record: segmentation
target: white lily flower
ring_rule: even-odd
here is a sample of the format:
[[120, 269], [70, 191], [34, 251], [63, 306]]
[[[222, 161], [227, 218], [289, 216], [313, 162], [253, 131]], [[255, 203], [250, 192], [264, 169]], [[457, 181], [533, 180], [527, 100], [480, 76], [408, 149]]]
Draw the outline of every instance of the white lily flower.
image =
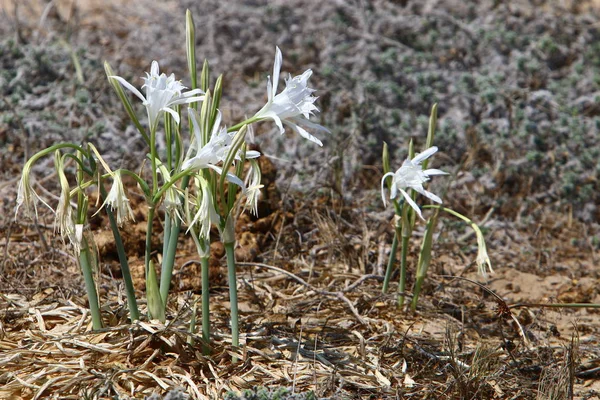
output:
[[116, 211], [117, 223], [121, 225], [130, 218], [134, 221], [134, 215], [129, 203], [129, 200], [126, 195], [121, 177], [120, 171], [118, 170], [111, 174], [113, 179], [113, 183], [109, 192], [104, 202], [100, 208], [101, 209], [106, 206], [110, 207], [112, 211]]
[[75, 233], [75, 224], [73, 218], [73, 208], [70, 202], [70, 189], [67, 177], [64, 171], [64, 162], [58, 149], [55, 154], [55, 165], [61, 189], [59, 200], [55, 213], [55, 232], [58, 227], [63, 240], [66, 236], [74, 244], [73, 238]]
[[[166, 212], [173, 218], [177, 217], [183, 221], [182, 217], [180, 212], [182, 203], [181, 204], [180, 191], [175, 185], [171, 185], [165, 192], [164, 197], [162, 204]], [[170, 182], [171, 178], [169, 171], [165, 165], [160, 162], [157, 167], [159, 172], [162, 176], [165, 183]]]
[[15, 220], [21, 206], [25, 204], [26, 214], [27, 216], [32, 217], [32, 209], [36, 218], [38, 217], [37, 206], [38, 201], [42, 202], [47, 207], [51, 210], [54, 211], [35, 191], [31, 180], [33, 175], [31, 170], [32, 166], [31, 160], [26, 162], [19, 183], [18, 183], [16, 204], [15, 211]]
[[477, 243], [478, 247], [478, 251], [476, 259], [476, 265], [477, 263], [479, 273], [484, 277], [488, 277], [487, 276], [486, 266], [489, 272], [493, 274], [494, 273], [489, 256], [488, 255], [485, 240], [483, 234], [479, 228], [476, 224], [472, 224], [473, 227], [476, 233]]
[[141, 88], [146, 90], [146, 97], [132, 85], [120, 76], [109, 76], [114, 79], [141, 99], [147, 110], [150, 128], [153, 132], [156, 129], [161, 113], [167, 112], [171, 115], [178, 125], [181, 121], [178, 114], [172, 107], [179, 104], [188, 104], [194, 102], [203, 100], [205, 96], [196, 96], [205, 93], [200, 89], [196, 89], [185, 92], [181, 91], [187, 88], [182, 85], [180, 81], [175, 80], [174, 74], [167, 76], [165, 73], [159, 74], [159, 66], [157, 61], [152, 61], [150, 74], [146, 72], [146, 78], [142, 78], [145, 84]]
[[272, 119], [278, 127], [281, 135], [285, 131], [283, 124], [290, 126], [294, 131], [298, 133], [303, 137], [322, 146], [322, 142], [299, 125], [300, 124], [312, 129], [328, 132], [330, 131], [324, 127], [308, 120], [310, 115], [314, 115], [314, 111], [320, 111], [314, 104], [317, 98], [311, 95], [315, 90], [308, 87], [308, 80], [312, 74], [312, 70], [308, 69], [301, 75], [292, 78], [291, 74], [286, 81], [286, 88], [280, 93], [276, 95], [282, 62], [282, 54], [279, 48], [276, 46], [276, 55], [274, 65], [272, 82], [270, 75], [268, 78], [267, 87], [268, 101], [264, 107], [253, 116], [259, 120], [268, 119]]
[[434, 194], [424, 189], [423, 184], [428, 181], [430, 176], [439, 175], [447, 175], [447, 173], [438, 169], [431, 169], [423, 170], [421, 164], [425, 160], [438, 151], [437, 147], [433, 146], [418, 154], [412, 159], [406, 159], [401, 166], [395, 173], [391, 172], [386, 173], [382, 178], [381, 185], [381, 193], [384, 206], [386, 205], [385, 190], [385, 181], [387, 177], [392, 177], [392, 184], [391, 188], [390, 199], [395, 199], [400, 192], [409, 205], [414, 209], [421, 219], [423, 219], [420, 208], [412, 199], [406, 190], [411, 189], [428, 198], [433, 201], [441, 204], [442, 200]]
[[210, 239], [210, 229], [212, 224], [218, 225], [219, 221], [219, 217], [214, 206], [210, 185], [205, 179], [197, 175], [195, 178], [199, 193], [196, 200], [197, 211], [191, 221], [188, 221], [188, 233], [197, 224], [199, 223], [199, 228], [198, 237], [208, 240]]
[[261, 193], [260, 190], [265, 186], [261, 184], [261, 173], [260, 168], [258, 164], [255, 160], [251, 160], [250, 168], [247, 176], [246, 201], [244, 208], [249, 208], [254, 215], [258, 217], [258, 202]]
[[[197, 120], [194, 109], [189, 109], [189, 114], [192, 121], [192, 125], [195, 137], [195, 142], [192, 146], [197, 149], [196, 155], [184, 161], [181, 169], [190, 169], [188, 168], [198, 169], [211, 168], [221, 175], [223, 171], [222, 168], [216, 165], [224, 161], [231, 148], [232, 140], [237, 132], [227, 132], [226, 127], [220, 127], [222, 117], [220, 111], [217, 114], [213, 127], [209, 141], [205, 146], [200, 147], [202, 142], [202, 134], [200, 125]], [[243, 188], [245, 187], [244, 183], [234, 174], [227, 172], [227, 180]], [[259, 151], [247, 151], [245, 157], [248, 159], [253, 159], [260, 156]], [[240, 160], [241, 156], [237, 153], [236, 159]]]

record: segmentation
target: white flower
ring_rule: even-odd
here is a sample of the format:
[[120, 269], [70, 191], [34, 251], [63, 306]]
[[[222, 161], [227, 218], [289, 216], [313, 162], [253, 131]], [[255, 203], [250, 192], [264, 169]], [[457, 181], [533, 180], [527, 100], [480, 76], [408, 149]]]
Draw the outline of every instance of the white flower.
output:
[[273, 81], [269, 75], [267, 86], [268, 102], [261, 110], [256, 113], [254, 117], [260, 120], [267, 119], [272, 119], [280, 130], [281, 135], [285, 130], [282, 124], [286, 124], [303, 137], [322, 146], [322, 142], [299, 125], [300, 124], [312, 129], [330, 132], [324, 127], [308, 120], [310, 115], [314, 115], [314, 111], [319, 111], [317, 107], [313, 104], [317, 98], [311, 95], [315, 90], [308, 87], [308, 80], [312, 74], [312, 70], [308, 69], [301, 75], [292, 78], [291, 74], [286, 81], [286, 88], [280, 93], [276, 95], [282, 62], [282, 53], [277, 46], [273, 74]]
[[[181, 169], [190, 169], [188, 168], [199, 169], [210, 168], [221, 174], [223, 169], [217, 165], [225, 160], [231, 148], [232, 141], [236, 132], [227, 132], [226, 127], [220, 127], [221, 121], [221, 115], [220, 111], [217, 113], [209, 141], [206, 145], [201, 146], [202, 140], [201, 124], [199, 124], [194, 110], [189, 109], [189, 114], [192, 121], [192, 125], [195, 137], [195, 142], [192, 146], [196, 148], [196, 155], [184, 161]], [[231, 173], [227, 173], [227, 178], [230, 182], [234, 183], [243, 188], [244, 184], [240, 179]], [[259, 157], [260, 153], [256, 151], [247, 151], [245, 157], [251, 159]], [[236, 159], [241, 159], [240, 155], [236, 154]]]
[[212, 224], [218, 224], [219, 220], [219, 217], [215, 209], [209, 183], [205, 179], [198, 175], [195, 178], [198, 189], [198, 193], [195, 204], [197, 208], [197, 211], [191, 221], [188, 221], [188, 232], [193, 229], [194, 225], [198, 224], [199, 228], [198, 237], [208, 240], [210, 237], [210, 229]]
[[258, 216], [258, 201], [260, 197], [260, 190], [265, 186], [261, 184], [261, 173], [260, 168], [258, 164], [255, 160], [250, 160], [251, 163], [246, 180], [247, 188], [245, 193], [246, 197], [246, 202], [244, 208], [250, 208], [251, 212], [256, 216]]
[[489, 269], [490, 273], [494, 273], [489, 256], [488, 255], [485, 240], [483, 234], [479, 228], [476, 224], [472, 224], [474, 231], [475, 229], [477, 239], [478, 251], [476, 259], [476, 265], [477, 263], [479, 273], [484, 277], [488, 277], [487, 276], [486, 266]]
[[72, 243], [75, 232], [75, 224], [73, 218], [73, 208], [70, 202], [70, 189], [67, 177], [64, 171], [64, 160], [57, 149], [55, 163], [61, 189], [59, 200], [55, 213], [55, 231], [58, 226], [60, 233], [63, 238], [68, 237]]
[[134, 221], [134, 214], [129, 204], [129, 200], [126, 195], [121, 177], [120, 171], [118, 170], [112, 174], [113, 182], [112, 186], [105, 200], [100, 209], [104, 208], [106, 206], [110, 207], [112, 211], [116, 211], [117, 223], [120, 225], [130, 218]]
[[[178, 188], [173, 183], [165, 192], [163, 202], [162, 204], [168, 215], [173, 218], [177, 217], [181, 220], [183, 220], [180, 213], [181, 205], [180, 192]], [[166, 166], [159, 161], [157, 167], [158, 171], [162, 176], [165, 184], [171, 182], [171, 175], [168, 170]]]
[[417, 155], [412, 160], [406, 159], [401, 166], [395, 173], [391, 172], [386, 173], [382, 178], [381, 185], [381, 193], [384, 206], [386, 205], [385, 192], [385, 181], [387, 177], [392, 176], [392, 182], [390, 199], [395, 199], [399, 192], [403, 195], [408, 204], [414, 209], [421, 219], [423, 219], [421, 211], [406, 190], [411, 189], [438, 203], [443, 203], [439, 197], [423, 188], [423, 183], [427, 182], [430, 176], [439, 175], [447, 175], [447, 173], [438, 169], [432, 169], [422, 170], [421, 162], [428, 158], [437, 152], [438, 148], [434, 146]]
[[185, 92], [181, 91], [187, 87], [182, 85], [180, 81], [175, 80], [174, 74], [167, 76], [165, 73], [159, 74], [159, 66], [157, 61], [152, 61], [150, 74], [146, 72], [146, 78], [141, 78], [145, 81], [142, 87], [146, 92], [146, 96], [142, 95], [134, 86], [121, 77], [115, 76], [110, 77], [116, 80], [142, 100], [143, 104], [147, 109], [149, 124], [152, 131], [156, 129], [161, 113], [166, 112], [170, 113], [178, 125], [180, 121], [179, 115], [172, 107], [179, 104], [186, 104], [203, 100], [205, 96], [195, 96], [204, 92], [200, 89], [196, 89]]

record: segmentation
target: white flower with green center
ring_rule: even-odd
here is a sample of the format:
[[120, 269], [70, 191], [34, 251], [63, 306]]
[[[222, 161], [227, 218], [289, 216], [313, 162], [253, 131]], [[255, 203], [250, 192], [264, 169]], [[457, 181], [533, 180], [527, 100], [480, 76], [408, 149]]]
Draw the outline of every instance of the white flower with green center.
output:
[[395, 172], [388, 172], [382, 177], [381, 186], [381, 193], [384, 206], [386, 205], [385, 190], [385, 179], [392, 176], [392, 181], [390, 199], [395, 199], [400, 192], [409, 205], [414, 209], [421, 219], [423, 219], [420, 208], [412, 199], [407, 190], [411, 189], [428, 198], [433, 201], [441, 204], [442, 200], [434, 194], [424, 189], [423, 184], [428, 181], [430, 176], [441, 175], [447, 175], [447, 173], [438, 169], [431, 169], [423, 170], [421, 163], [438, 151], [438, 147], [432, 146], [421, 153], [416, 155], [413, 159], [406, 159], [400, 168]]
[[116, 212], [117, 222], [119, 226], [130, 218], [134, 221], [134, 215], [129, 203], [129, 199], [127, 198], [121, 177], [121, 172], [118, 170], [112, 173], [113, 182], [112, 186], [105, 200], [100, 209], [104, 208], [105, 206], [110, 207], [111, 211]]
[[162, 113], [167, 112], [172, 115], [178, 125], [180, 121], [179, 115], [172, 106], [180, 104], [186, 104], [203, 100], [205, 96], [196, 96], [205, 93], [200, 89], [196, 89], [185, 92], [182, 90], [187, 88], [176, 80], [174, 74], [167, 76], [165, 73], [159, 74], [159, 66], [157, 61], [152, 61], [150, 74], [146, 72], [146, 78], [141, 78], [145, 81], [141, 89], [145, 89], [146, 96], [124, 79], [118, 76], [110, 76], [141, 99], [147, 110], [150, 127], [151, 131], [155, 131], [157, 127], [159, 119]]
[[[187, 169], [192, 168], [197, 170], [206, 168], [210, 168], [221, 174], [223, 169], [217, 165], [225, 160], [231, 148], [232, 140], [237, 132], [227, 132], [226, 128], [220, 126], [222, 117], [220, 111], [217, 113], [209, 141], [206, 145], [201, 146], [202, 138], [201, 124], [199, 124], [194, 110], [189, 109], [189, 114], [191, 118], [195, 137], [195, 141], [190, 150], [196, 149], [196, 155], [184, 161], [182, 169]], [[244, 184], [240, 179], [231, 173], [227, 173], [227, 179], [231, 182], [243, 188]], [[260, 156], [260, 152], [250, 150], [245, 153], [246, 159], [253, 159]], [[241, 156], [237, 154], [236, 159], [240, 160]]]
[[267, 85], [268, 101], [264, 107], [253, 116], [258, 120], [272, 119], [278, 127], [281, 135], [285, 131], [283, 124], [290, 126], [294, 131], [298, 133], [303, 137], [322, 146], [322, 142], [303, 128], [300, 124], [311, 129], [329, 132], [325, 127], [309, 121], [309, 117], [320, 110], [313, 104], [317, 98], [311, 95], [315, 90], [308, 87], [308, 80], [312, 74], [312, 70], [308, 69], [301, 75], [292, 78], [291, 74], [286, 81], [286, 88], [280, 93], [276, 95], [282, 62], [282, 53], [277, 46], [273, 74], [273, 80], [269, 75]]

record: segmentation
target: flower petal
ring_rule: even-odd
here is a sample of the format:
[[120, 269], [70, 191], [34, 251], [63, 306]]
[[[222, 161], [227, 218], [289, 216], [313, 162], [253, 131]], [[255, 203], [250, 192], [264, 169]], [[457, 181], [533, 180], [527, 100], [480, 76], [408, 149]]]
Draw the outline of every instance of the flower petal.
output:
[[387, 205], [385, 197], [385, 179], [390, 176], [394, 177], [394, 173], [393, 172], [389, 172], [383, 175], [381, 182], [381, 194], [384, 207]]
[[[272, 92], [272, 96], [275, 96], [277, 92], [278, 84], [280, 73], [282, 62], [282, 54], [280, 49], [276, 45], [276, 53], [273, 71], [273, 77], [272, 88], [273, 86]], [[272, 97], [268, 100], [271, 101]]]
[[320, 140], [298, 125], [288, 121], [284, 121], [286, 124], [290, 126], [293, 130], [297, 132], [303, 137], [319, 145], [319, 146], [323, 146], [322, 142]]
[[144, 102], [146, 102], [146, 99], [137, 88], [136, 88], [124, 79], [122, 77], [116, 76], [110, 76], [109, 78], [117, 80], [123, 86], [134, 94]]
[[421, 186], [416, 186], [411, 188], [413, 188], [413, 189], [422, 195], [432, 200], [433, 201], [441, 204], [442, 202], [441, 198], [440, 198], [436, 195], [426, 190]]
[[167, 107], [165, 107], [161, 109], [161, 111], [168, 112], [172, 116], [178, 126], [180, 123], [180, 119], [179, 115], [176, 111], [171, 108]]
[[420, 209], [416, 203], [415, 203], [407, 192], [402, 189], [400, 189], [400, 191], [404, 197], [408, 204], [409, 204], [422, 220], [424, 220]]
[[428, 169], [423, 171], [424, 174], [429, 176], [440, 175], [448, 175], [450, 174], [446, 172], [438, 169]]
[[433, 146], [418, 154], [412, 159], [413, 164], [414, 163], [419, 163], [423, 161], [431, 156], [438, 151], [438, 147], [434, 146]]

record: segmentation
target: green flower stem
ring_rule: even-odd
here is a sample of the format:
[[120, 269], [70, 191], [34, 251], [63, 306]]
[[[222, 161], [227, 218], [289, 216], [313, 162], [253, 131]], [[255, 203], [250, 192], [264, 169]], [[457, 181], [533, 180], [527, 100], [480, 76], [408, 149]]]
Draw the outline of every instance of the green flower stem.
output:
[[156, 193], [158, 190], [158, 182], [157, 159], [156, 136], [156, 127], [152, 127], [150, 139], [150, 153], [152, 172], [152, 193]]
[[168, 251], [168, 246], [170, 237], [171, 229], [171, 223], [172, 221], [168, 213], [166, 213], [165, 216], [163, 234], [163, 249], [162, 254], [163, 258], [164, 258]]
[[210, 355], [210, 306], [209, 302], [210, 298], [209, 291], [209, 257], [202, 257], [201, 260], [202, 300], [202, 337], [204, 341], [203, 346], [203, 355]]
[[151, 203], [149, 208], [148, 213], [147, 227], [145, 249], [145, 267], [146, 279], [148, 278], [149, 268], [151, 259], [152, 237], [152, 233], [153, 221], [155, 213], [155, 203]]
[[83, 154], [87, 157], [89, 156], [89, 153], [79, 146], [71, 143], [61, 143], [49, 147], [35, 154], [28, 160], [26, 164], [31, 165], [41, 158], [46, 155], [51, 154], [58, 150], [65, 148], [70, 148], [75, 150]]
[[166, 253], [163, 253], [163, 260], [161, 268], [160, 289], [160, 294], [166, 311], [167, 299], [170, 288], [173, 272], [176, 250], [180, 228], [180, 223], [177, 219], [170, 223], [170, 231], [168, 235], [166, 235], [166, 226], [165, 229], [165, 237], [168, 238], [168, 243], [166, 249]]
[[437, 224], [439, 213], [437, 209], [435, 213], [428, 221], [425, 235], [423, 239], [418, 261], [417, 264], [417, 275], [413, 290], [413, 295], [411, 303], [411, 311], [416, 311], [416, 308], [423, 283], [427, 275], [427, 273], [431, 260], [431, 254], [433, 242], [433, 233]]
[[79, 254], [79, 262], [84, 278], [90, 309], [92, 320], [92, 325], [94, 330], [98, 330], [103, 328], [103, 326], [98, 297], [94, 281], [90, 257], [90, 251], [85, 237], [82, 241], [82, 247]]
[[396, 231], [396, 235], [400, 234], [402, 239], [401, 244], [401, 264], [399, 286], [397, 304], [398, 308], [402, 308], [404, 306], [405, 298], [406, 280], [407, 258], [410, 237], [411, 237], [412, 224], [409, 218], [409, 204], [405, 201], [402, 206], [401, 228], [401, 232]]
[[261, 118], [252, 117], [233, 126], [227, 129], [228, 132], [233, 132], [238, 130], [244, 126], [245, 125], [249, 125], [255, 122], [262, 120]]
[[[129, 267], [127, 258], [122, 240], [114, 214], [110, 207], [106, 207], [106, 211], [109, 218], [110, 225], [112, 230], [118, 255], [126, 291], [130, 318], [132, 322], [140, 319], [139, 311], [135, 295], [135, 291]], [[106, 190], [103, 185], [100, 185], [101, 193], [103, 198], [106, 198], [107, 194]]]
[[191, 167], [178, 173], [172, 176], [170, 180], [162, 185], [160, 189], [152, 196], [152, 202], [156, 204], [161, 198], [164, 193], [180, 179], [183, 178], [182, 183], [181, 190], [184, 191], [187, 187], [190, 177], [190, 173], [194, 171]]
[[401, 264], [399, 285], [398, 294], [397, 304], [398, 308], [402, 308], [404, 304], [405, 300], [405, 294], [404, 296], [406, 284], [406, 273], [407, 259], [408, 247], [410, 236], [402, 236], [401, 259]]
[[[393, 203], [396, 216], [395, 223], [395, 232], [392, 244], [392, 248], [389, 257], [383, 284], [382, 293], [387, 293], [389, 289], [389, 282], [391, 278], [393, 267], [396, 261], [396, 255], [398, 244], [399, 239], [401, 236], [401, 227], [400, 222], [401, 210], [401, 206], [399, 202], [395, 199], [393, 199], [392, 202]], [[387, 156], [387, 146], [388, 145], [384, 144], [384, 164], [386, 164]], [[386, 168], [384, 165], [384, 169]]]
[[[181, 222], [178, 218], [174, 218], [170, 223], [169, 231], [167, 236], [167, 227], [165, 224], [165, 240], [168, 245], [163, 247], [163, 258], [161, 268], [160, 291], [162, 300], [166, 310], [167, 299], [172, 278], [176, 249], [180, 230]], [[171, 180], [161, 187], [155, 196], [155, 198], [166, 191], [165, 187], [167, 188], [171, 186], [179, 179], [183, 176], [181, 190], [185, 190], [188, 186], [190, 177], [189, 174], [190, 170], [185, 170], [173, 176]]]
[[397, 229], [394, 235], [390, 254], [386, 270], [382, 289], [382, 293], [385, 294], [389, 291], [389, 284], [391, 277], [394, 263], [396, 259], [395, 255], [397, 251], [398, 243], [398, 236]]
[[[228, 280], [230, 296], [231, 316], [232, 342], [232, 346], [235, 348], [239, 347], [239, 329], [238, 320], [239, 322], [238, 309], [237, 282], [236, 275], [236, 266], [234, 248], [234, 242], [224, 243], [226, 254], [228, 273]], [[234, 355], [231, 361], [235, 363], [239, 360]]]

